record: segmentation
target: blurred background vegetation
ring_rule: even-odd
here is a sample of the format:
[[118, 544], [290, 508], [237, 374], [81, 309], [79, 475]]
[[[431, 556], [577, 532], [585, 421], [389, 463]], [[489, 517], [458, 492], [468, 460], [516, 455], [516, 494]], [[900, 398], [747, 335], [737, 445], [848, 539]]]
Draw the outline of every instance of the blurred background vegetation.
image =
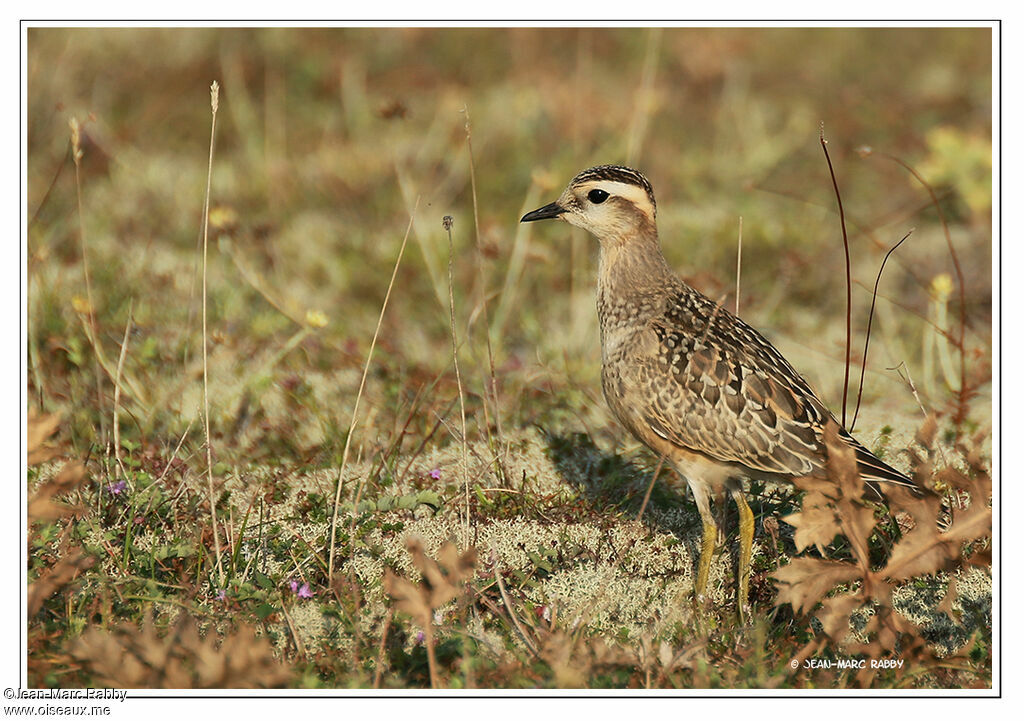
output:
[[[199, 407], [198, 258], [210, 128], [209, 85], [222, 84], [212, 182], [209, 286], [212, 425], [239, 457], [329, 459], [344, 428], [393, 264], [418, 198], [414, 224], [386, 317], [367, 398], [377, 414], [367, 432], [393, 421], [405, 395], [441, 376], [431, 395], [447, 406], [451, 379], [447, 284], [448, 240], [440, 219], [453, 216], [454, 292], [473, 420], [490, 373], [486, 337], [488, 324], [502, 418], [491, 423], [559, 422], [558, 408], [607, 426], [598, 393], [599, 350], [593, 297], [596, 251], [594, 240], [566, 226], [519, 227], [519, 215], [554, 198], [577, 170], [604, 162], [629, 163], [644, 170], [656, 188], [663, 245], [670, 262], [705, 293], [732, 306], [738, 221], [743, 216], [742, 314], [779, 345], [833, 406], [841, 399], [844, 293], [840, 224], [818, 133], [823, 122], [848, 217], [855, 278], [855, 327], [863, 330], [875, 274], [885, 250], [915, 227], [883, 277], [865, 398], [914, 412], [915, 401], [892, 367], [903, 362], [930, 406], [940, 410], [949, 398], [939, 356], [928, 339], [938, 305], [931, 281], [954, 270], [938, 218], [924, 188], [884, 152], [911, 164], [936, 188], [963, 266], [968, 307], [969, 382], [984, 391], [990, 349], [991, 191], [991, 41], [989, 29], [684, 29], [141, 29], [33, 28], [28, 41], [28, 157], [30, 386], [34, 405], [72, 410], [75, 447], [106, 443], [108, 409], [97, 408], [96, 379], [108, 404], [114, 391], [109, 373], [95, 374], [81, 310], [86, 310], [79, 222], [89, 260], [98, 344], [113, 369], [130, 308], [134, 319], [124, 366], [125, 437], [166, 438], [182, 432]], [[80, 219], [67, 122], [73, 116], [83, 125]], [[957, 322], [952, 293], [948, 323]]]
[[[410, 230], [373, 358], [351, 445], [370, 499], [398, 493], [407, 505], [461, 514], [460, 478], [442, 463], [426, 476], [427, 458], [452, 458], [461, 435], [449, 305], [449, 272], [470, 442], [503, 442], [505, 454], [537, 448], [533, 425], [551, 435], [555, 461], [605, 485], [614, 511], [628, 482], [643, 488], [655, 464], [607, 413], [599, 389], [600, 354], [594, 294], [597, 251], [594, 239], [562, 223], [519, 225], [521, 214], [552, 201], [577, 171], [601, 163], [627, 163], [647, 173], [657, 194], [661, 240], [670, 263], [699, 290], [733, 308], [739, 219], [743, 235], [741, 315], [774, 342], [838, 414], [844, 369], [845, 287], [841, 225], [819, 133], [823, 127], [842, 193], [853, 261], [855, 381], [875, 276], [886, 251], [913, 228], [881, 279], [858, 436], [898, 466], [924, 411], [940, 413], [947, 442], [959, 399], [966, 431], [991, 427], [992, 101], [990, 28], [100, 29], [31, 28], [28, 32], [28, 353], [30, 410], [64, 413], [59, 439], [66, 454], [89, 459], [90, 494], [78, 499], [97, 514], [69, 537], [55, 523], [39, 525], [30, 544], [30, 579], [45, 577], [80, 544], [103, 571], [80, 579], [75, 605], [49, 600], [31, 637], [34, 680], [52, 686], [65, 676], [64, 641], [94, 623], [141, 622], [159, 593], [198, 618], [232, 608], [239, 622], [277, 620], [296, 592], [295, 569], [323, 595], [333, 486], [322, 478], [284, 504], [281, 477], [339, 465], [366, 359], [396, 259]], [[379, 572], [353, 601], [335, 586], [324, 617], [351, 612], [300, 684], [368, 685], [391, 629], [379, 602], [359, 621], [364, 590], [380, 595]], [[209, 402], [218, 515], [233, 540], [228, 587], [213, 573], [202, 422], [201, 246], [214, 79], [221, 86], [212, 171], [208, 264]], [[478, 517], [606, 523], [605, 505], [552, 492], [541, 502], [515, 494], [472, 499]], [[966, 392], [959, 395], [960, 281], [944, 234], [947, 228], [964, 277]], [[563, 681], [496, 668], [484, 684], [533, 685]], [[797, 636], [776, 621], [780, 679]], [[388, 503], [357, 517], [366, 530], [392, 522]], [[741, 669], [737, 681], [693, 676], [687, 685], [765, 683]], [[411, 671], [384, 685], [423, 684], [422, 647]], [[257, 488], [275, 525], [249, 518]], [[766, 554], [761, 604], [774, 596], [767, 574], [780, 560]], [[345, 535], [338, 554], [377, 553]], [[361, 670], [331, 651], [348, 642]], [[934, 189], [941, 214], [907, 164]], [[70, 125], [81, 127], [76, 168]], [[634, 684], [617, 677], [587, 684]], [[112, 452], [115, 412], [121, 441]], [[269, 634], [288, 644], [288, 629]]]

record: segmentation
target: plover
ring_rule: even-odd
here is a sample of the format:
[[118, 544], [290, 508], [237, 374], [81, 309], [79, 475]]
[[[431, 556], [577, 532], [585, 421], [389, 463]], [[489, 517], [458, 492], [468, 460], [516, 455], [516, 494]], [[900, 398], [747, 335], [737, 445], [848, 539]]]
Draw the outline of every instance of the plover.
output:
[[[743, 495], [741, 478], [785, 479], [823, 474], [826, 462], [825, 426], [835, 419], [801, 375], [757, 330], [684, 282], [670, 268], [662, 252], [656, 224], [656, 203], [650, 181], [639, 171], [619, 165], [601, 165], [580, 172], [556, 201], [523, 216], [521, 222], [558, 218], [592, 233], [600, 242], [597, 302], [601, 336], [603, 393], [613, 413], [634, 436], [673, 465], [691, 488], [703, 522], [702, 544], [694, 590], [698, 599], [704, 594], [718, 533], [710, 499], [728, 490], [738, 507], [740, 536], [737, 593], [741, 619], [747, 608], [754, 516]], [[909, 478], [880, 460], [842, 428], [839, 437], [853, 448], [861, 475], [867, 483], [893, 483], [915, 487]]]

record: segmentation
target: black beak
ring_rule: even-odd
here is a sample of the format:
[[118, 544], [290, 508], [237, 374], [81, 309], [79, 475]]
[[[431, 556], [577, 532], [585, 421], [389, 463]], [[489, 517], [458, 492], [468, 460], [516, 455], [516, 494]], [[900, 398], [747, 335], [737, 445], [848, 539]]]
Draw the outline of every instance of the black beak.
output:
[[556, 201], [526, 214], [522, 217], [520, 222], [527, 222], [555, 218], [565, 212], [565, 209], [558, 205]]

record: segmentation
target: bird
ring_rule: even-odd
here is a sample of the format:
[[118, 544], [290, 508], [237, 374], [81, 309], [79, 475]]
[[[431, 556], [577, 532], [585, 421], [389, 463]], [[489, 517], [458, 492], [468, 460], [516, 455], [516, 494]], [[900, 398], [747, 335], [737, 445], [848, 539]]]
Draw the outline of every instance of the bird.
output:
[[824, 477], [827, 455], [824, 430], [831, 422], [837, 425], [839, 438], [853, 449], [861, 479], [877, 492], [879, 482], [917, 489], [914, 481], [876, 457], [842, 427], [806, 381], [762, 334], [722, 306], [684, 282], [670, 267], [662, 251], [656, 221], [657, 207], [651, 183], [640, 171], [621, 165], [599, 165], [577, 173], [557, 200], [522, 216], [520, 223], [556, 218], [587, 231], [599, 240], [597, 307], [600, 330], [603, 394], [613, 414], [631, 434], [674, 467], [690, 488], [703, 522], [702, 539], [694, 590], [696, 600], [703, 598], [720, 530], [711, 508], [711, 500], [729, 492], [739, 511], [739, 547], [737, 577], [737, 601], [740, 620], [747, 613], [752, 549], [755, 519], [743, 493], [742, 479], [787, 480], [814, 475]]

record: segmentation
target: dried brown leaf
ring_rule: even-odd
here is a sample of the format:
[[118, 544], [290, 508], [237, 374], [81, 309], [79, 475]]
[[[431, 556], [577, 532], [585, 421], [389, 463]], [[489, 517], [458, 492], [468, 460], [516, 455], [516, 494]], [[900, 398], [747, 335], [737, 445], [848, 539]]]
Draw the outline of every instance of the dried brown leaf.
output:
[[953, 522], [949, 528], [942, 536], [949, 541], [962, 542], [990, 537], [992, 532], [992, 511], [987, 506], [984, 500], [976, 499], [972, 497], [971, 504], [966, 511], [955, 515]]
[[827, 560], [799, 557], [774, 572], [772, 576], [779, 584], [779, 592], [776, 599], [776, 606], [789, 602], [797, 613], [807, 612], [838, 584], [851, 581], [859, 577], [858, 569], [850, 564]]
[[461, 555], [453, 543], [446, 543], [438, 550], [438, 561], [449, 582], [454, 584], [463, 583], [472, 577], [476, 562], [476, 548], [471, 548]]
[[218, 646], [213, 632], [201, 639], [192, 617], [185, 616], [163, 638], [159, 637], [151, 618], [147, 618], [140, 628], [133, 624], [124, 624], [109, 630], [90, 628], [71, 645], [71, 655], [97, 682], [109, 687], [126, 688], [276, 688], [285, 685], [293, 675], [274, 656], [272, 646], [266, 638], [258, 637], [253, 627], [243, 626], [228, 634]]
[[955, 575], [950, 578], [947, 590], [943, 598], [936, 607], [936, 612], [945, 613], [952, 619], [959, 619], [960, 613], [956, 611], [953, 605], [958, 597], [957, 588], [957, 579]]
[[800, 490], [808, 492], [815, 492], [830, 498], [836, 497], [836, 484], [826, 476], [822, 475], [819, 476], [811, 475], [809, 476], [794, 477], [791, 482]]
[[70, 654], [94, 680], [98, 684], [108, 687], [125, 688], [139, 688], [156, 687], [149, 684], [150, 670], [135, 654], [126, 651], [122, 634], [103, 630], [97, 627], [91, 627], [72, 643]]
[[[271, 643], [264, 637], [256, 636], [254, 627], [242, 627], [226, 637], [218, 648], [214, 646], [214, 639], [209, 635], [197, 645], [194, 639], [187, 648], [195, 648], [195, 674], [200, 688], [223, 688], [254, 687], [271, 688], [284, 686], [292, 674], [274, 657]], [[194, 625], [190, 625], [196, 638]]]
[[398, 609], [411, 616], [418, 625], [424, 627], [431, 622], [432, 611], [429, 601], [429, 591], [423, 587], [393, 573], [386, 568], [383, 583], [383, 591], [394, 600]]
[[966, 563], [971, 566], [977, 567], [990, 570], [992, 566], [992, 550], [990, 546], [979, 550], [973, 553], [966, 559]]
[[[885, 489], [886, 499], [891, 510], [895, 512], [902, 512], [909, 513], [914, 519], [912, 525], [928, 520], [934, 520], [941, 508], [941, 500], [938, 495], [930, 491], [926, 491], [922, 496], [920, 492], [916, 493], [906, 486], [890, 484]], [[927, 479], [918, 478], [914, 477], [923, 488], [927, 487], [922, 481]]]
[[932, 415], [928, 415], [926, 419], [915, 435], [915, 441], [928, 449], [932, 449], [938, 428], [936, 418]]
[[850, 543], [861, 570], [865, 575], [870, 569], [870, 560], [869, 537], [875, 525], [874, 511], [869, 507], [865, 506], [859, 499], [853, 500], [847, 497], [838, 502], [838, 514], [843, 534]]
[[40, 609], [45, 601], [72, 581], [80, 571], [85, 570], [93, 566], [97, 560], [93, 557], [87, 556], [83, 551], [75, 549], [69, 552], [61, 558], [35, 581], [27, 586], [27, 615], [30, 620]]
[[57, 476], [40, 485], [28, 502], [28, 518], [30, 522], [40, 521], [45, 522], [82, 513], [86, 510], [79, 506], [72, 506], [54, 501], [57, 496], [64, 495], [72, 491], [81, 483], [85, 476], [85, 467], [80, 463], [76, 461], [65, 464]]
[[951, 540], [938, 532], [934, 522], [919, 523], [897, 543], [886, 566], [879, 575], [897, 581], [952, 568], [960, 553], [960, 543]]
[[38, 416], [34, 411], [30, 411], [28, 416], [26, 437], [27, 445], [27, 462], [29, 466], [41, 463], [56, 455], [56, 450], [45, 445], [46, 441], [54, 434], [59, 426], [61, 417], [59, 413], [42, 416]]
[[836, 643], [841, 643], [850, 631], [850, 614], [864, 602], [857, 594], [846, 594], [826, 599], [822, 603], [822, 609], [815, 614], [822, 624], [824, 633]]
[[[596, 670], [601, 668], [620, 667], [636, 668], [643, 666], [647, 659], [640, 659], [641, 654], [647, 655], [638, 649], [625, 649], [617, 645], [611, 645], [599, 637], [576, 637], [560, 629], [547, 636], [540, 648], [539, 655], [551, 668], [554, 673], [557, 686], [561, 688], [586, 688], [586, 679], [591, 677]], [[669, 654], [667, 662], [674, 667], [679, 665], [679, 660], [674, 661]]]
[[839, 426], [835, 421], [830, 419], [825, 428], [824, 436], [827, 454], [826, 471], [828, 476], [838, 487], [840, 497], [851, 498], [860, 498], [863, 488], [863, 482], [860, 476], [857, 465], [855, 451], [839, 434]]
[[550, 666], [555, 676], [556, 685], [560, 688], [580, 688], [585, 686], [585, 680], [591, 669], [585, 658], [574, 660], [576, 644], [571, 636], [562, 630], [558, 630], [550, 635], [544, 642], [540, 649], [539, 654], [544, 661]]
[[472, 548], [460, 555], [454, 544], [447, 542], [438, 551], [439, 562], [427, 557], [420, 542], [413, 539], [406, 543], [414, 564], [423, 576], [421, 582], [416, 584], [389, 571], [385, 572], [384, 587], [385, 593], [393, 598], [400, 610], [414, 617], [418, 624], [424, 627], [431, 622], [433, 611], [457, 597], [462, 591], [464, 583], [472, 577], [476, 559], [476, 550]]
[[824, 555], [824, 547], [829, 545], [840, 532], [840, 528], [836, 521], [835, 510], [829, 503], [829, 499], [816, 490], [806, 492], [802, 504], [802, 511], [792, 514], [780, 519], [796, 528], [794, 539], [797, 552], [802, 551], [810, 545], [815, 545], [820, 552]]
[[963, 473], [951, 466], [948, 466], [938, 471], [934, 474], [935, 481], [960, 490], [968, 490], [972, 484], [971, 480]]
[[901, 505], [914, 515], [916, 524], [895, 547], [887, 565], [881, 574], [894, 580], [903, 580], [915, 576], [953, 568], [961, 556], [963, 543], [991, 536], [992, 521], [991, 510], [987, 505], [987, 477], [969, 479], [953, 469], [946, 469], [939, 473], [947, 479], [954, 479], [956, 487], [967, 487], [971, 493], [971, 503], [967, 510], [956, 514], [948, 529], [940, 533], [937, 526], [941, 508], [939, 498], [930, 495], [915, 499], [902, 498]]

